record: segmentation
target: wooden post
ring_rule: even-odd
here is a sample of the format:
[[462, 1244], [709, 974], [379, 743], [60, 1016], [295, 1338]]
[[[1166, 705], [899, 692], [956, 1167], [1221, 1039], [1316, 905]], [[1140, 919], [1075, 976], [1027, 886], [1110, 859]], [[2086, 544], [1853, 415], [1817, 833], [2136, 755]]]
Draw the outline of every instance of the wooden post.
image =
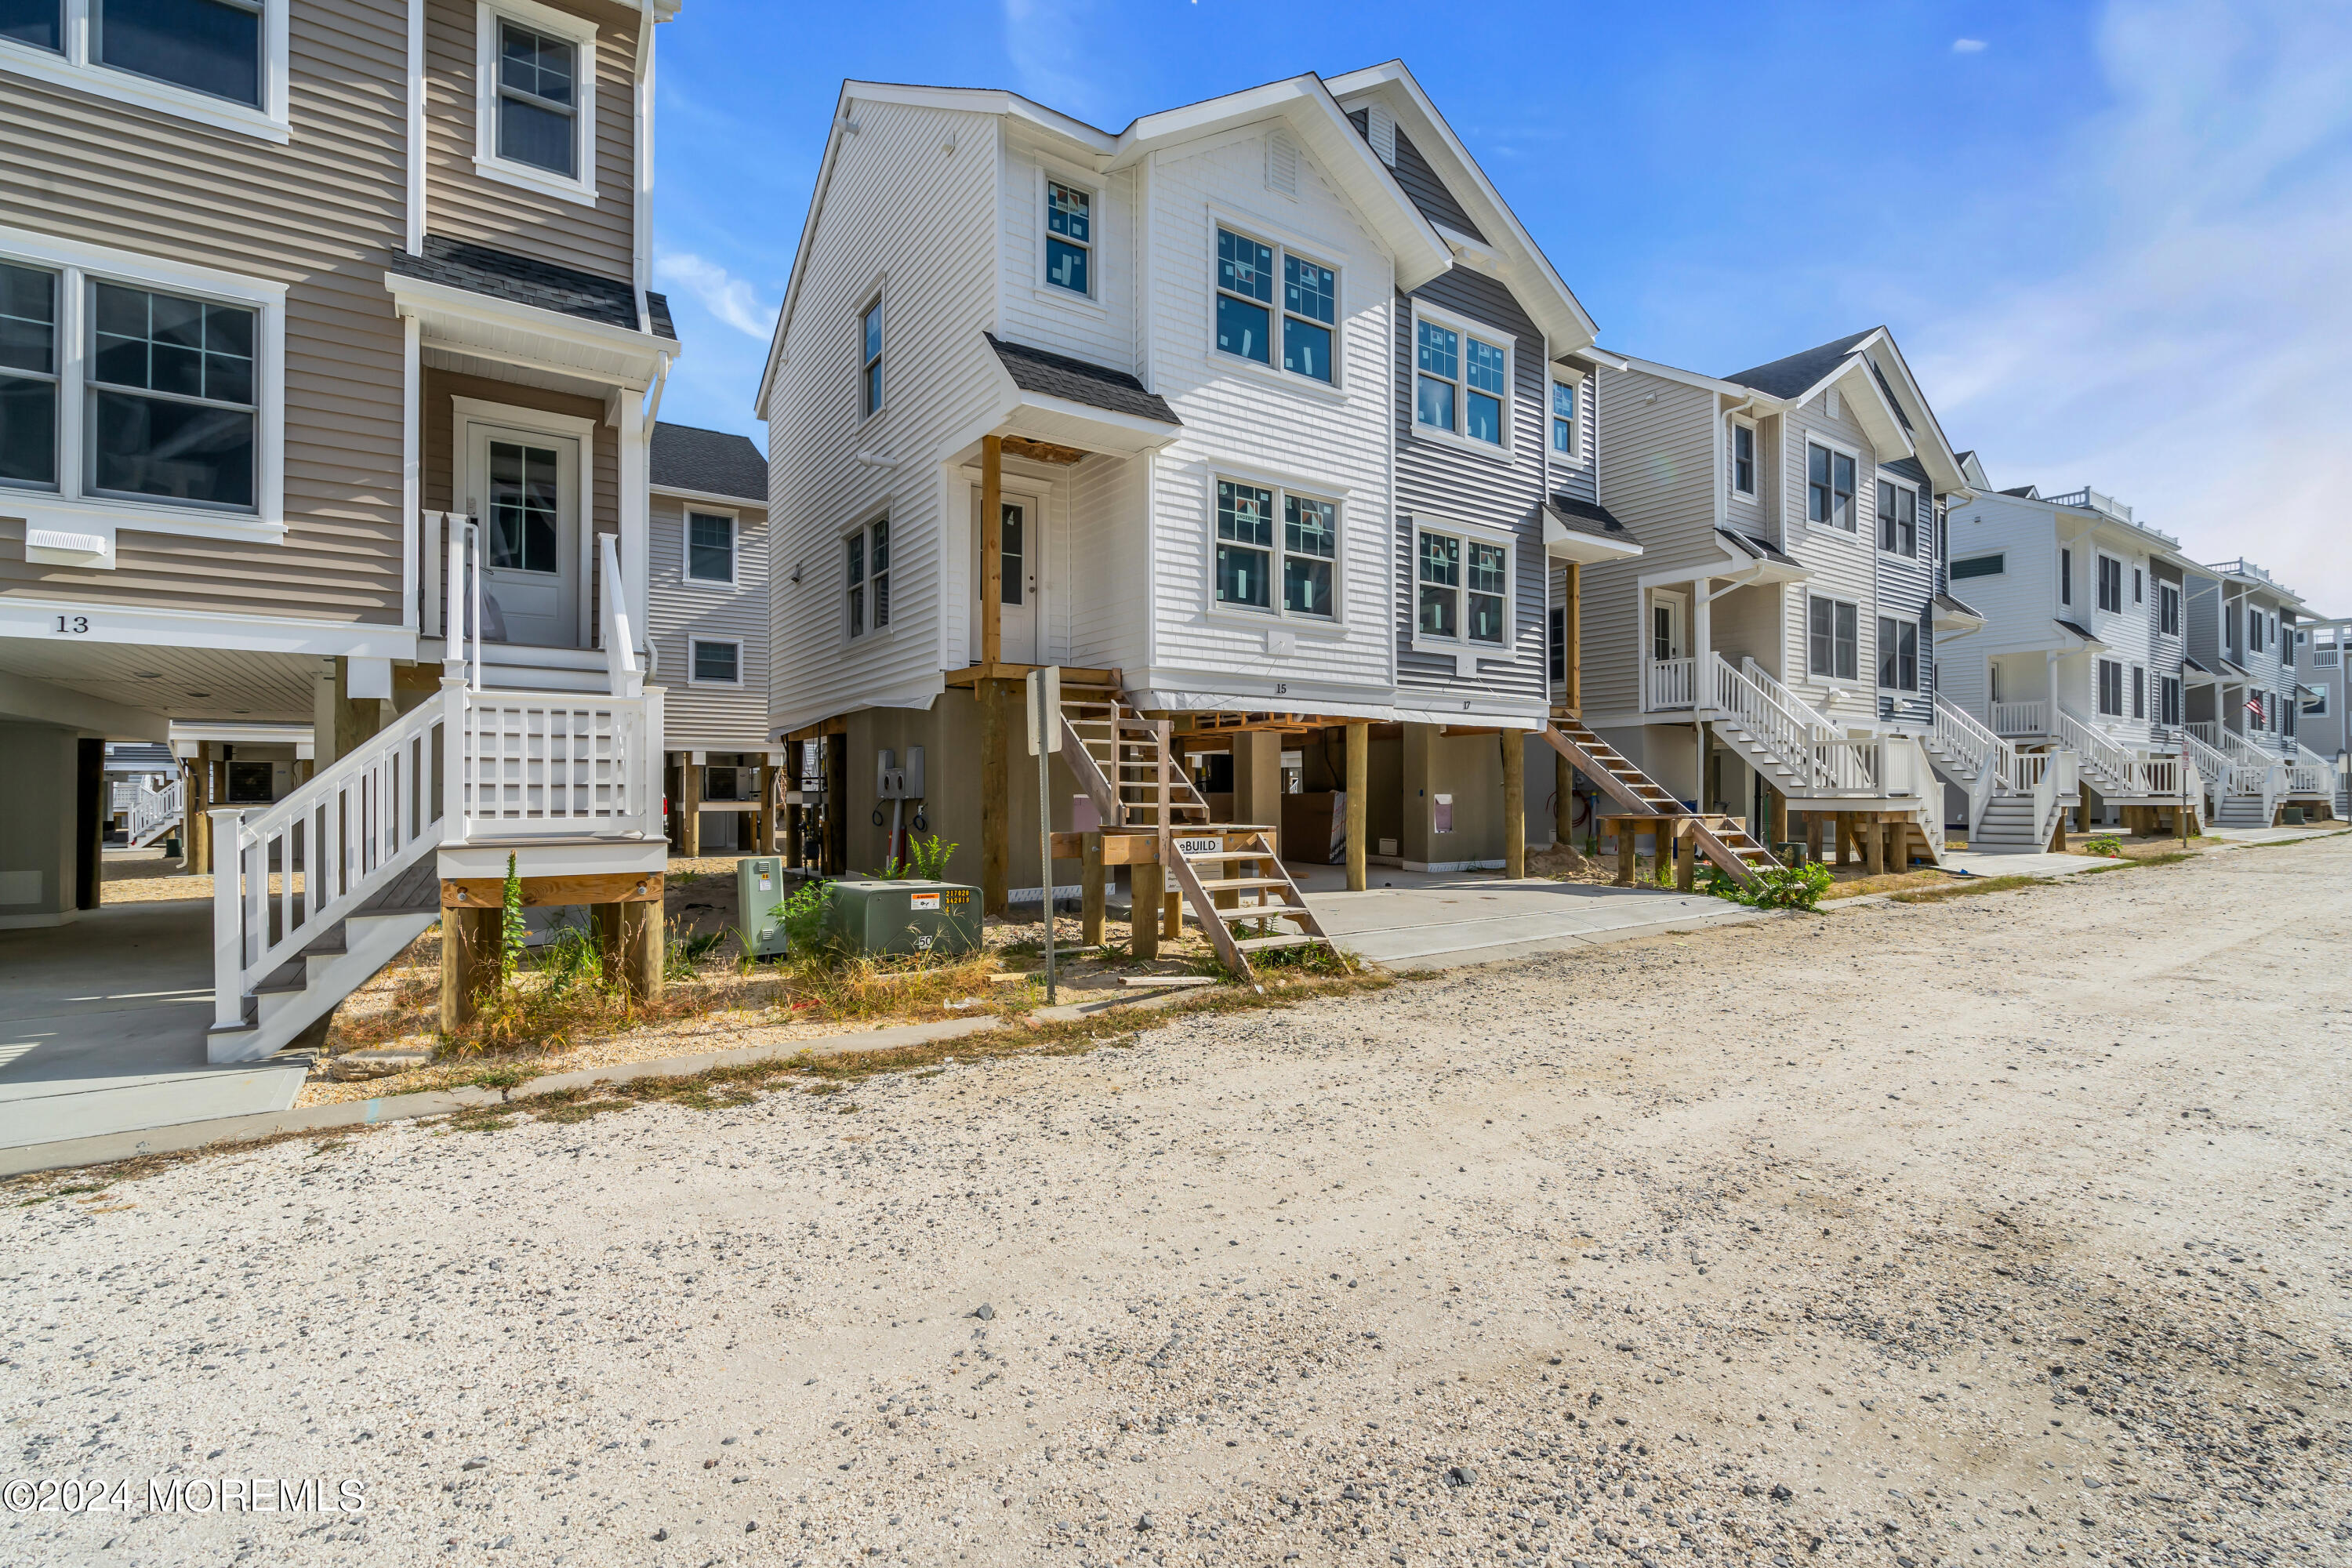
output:
[[1908, 842], [1909, 822], [1906, 819], [1895, 816], [1885, 823], [1885, 845], [1884, 854], [1887, 871], [1892, 874], [1904, 874], [1909, 869]]
[[1009, 817], [1011, 787], [1004, 682], [983, 679], [978, 682], [977, 692], [982, 707], [982, 876], [984, 914], [1003, 915], [1006, 909], [1009, 886]]
[[441, 911], [442, 939], [439, 1030], [446, 1037], [463, 1033], [478, 1015], [481, 1000], [496, 984], [503, 910], [497, 908], [446, 908]]
[[2063, 804], [2054, 811], [2051, 840], [2047, 849], [2052, 853], [2067, 853], [2067, 830], [2066, 811]]
[[1846, 820], [1854, 821], [1857, 833], [1863, 841], [1864, 868], [1865, 876], [1878, 877], [1885, 871], [1885, 841], [1881, 824], [1874, 816], [1859, 819], [1842, 814]]
[[774, 769], [763, 759], [756, 767], [758, 805], [752, 814], [751, 855], [769, 856], [773, 850], [773, 798]]
[[1160, 942], [1160, 910], [1162, 900], [1165, 875], [1163, 867], [1157, 862], [1134, 864], [1130, 868], [1130, 946], [1132, 956], [1139, 960], [1157, 959]]
[[620, 904], [618, 916], [619, 976], [632, 1000], [646, 1003], [659, 998], [663, 988], [665, 931], [662, 902], [643, 901]]
[[1346, 727], [1346, 886], [1349, 890], [1368, 889], [1369, 722], [1349, 722]]
[[1580, 563], [1567, 563], [1564, 595], [1565, 623], [1563, 634], [1565, 663], [1566, 706], [1571, 717], [1581, 719], [1580, 603]]
[[1526, 874], [1527, 829], [1526, 825], [1525, 773], [1526, 732], [1507, 727], [1499, 731], [1502, 756], [1504, 823], [1504, 875], [1508, 879], [1523, 879]]
[[697, 760], [698, 752], [682, 752], [679, 845], [682, 854], [688, 858], [699, 857], [701, 848], [700, 827], [700, 810], [703, 784], [703, 764]]
[[1805, 836], [1809, 860], [1815, 864], [1821, 863], [1824, 857], [1823, 828], [1823, 813], [1809, 809], [1803, 814], [1805, 821]]
[[1788, 842], [1790, 838], [1789, 811], [1786, 795], [1766, 784], [1769, 804], [1769, 835], [1768, 846]]
[[[1163, 939], [1171, 942], [1181, 938], [1182, 921], [1182, 894], [1174, 890], [1164, 890], [1162, 897], [1162, 915], [1161, 934]], [[1163, 889], [1167, 879], [1163, 871]]]
[[1631, 887], [1636, 883], [1636, 835], [1634, 831], [1634, 818], [1622, 816], [1609, 819], [1616, 836], [1618, 865], [1615, 886]]
[[[981, 563], [982, 660], [985, 671], [992, 671], [1002, 659], [1002, 437], [992, 435], [982, 438]], [[1024, 547], [1034, 551], [1039, 544], [1030, 543]], [[995, 908], [1001, 910], [1001, 897]]]
[[1098, 947], [1105, 940], [1106, 903], [1106, 874], [1103, 835], [1097, 831], [1083, 835], [1082, 883], [1082, 943], [1089, 947]]
[[1850, 863], [1850, 853], [1853, 835], [1854, 816], [1852, 812], [1839, 812], [1834, 815], [1834, 823], [1837, 843], [1836, 860], [1837, 866], [1843, 867]]
[[621, 905], [616, 902], [593, 904], [588, 907], [592, 938], [597, 951], [604, 977], [608, 983], [620, 978], [622, 964], [622, 946]]
[[1697, 843], [1695, 836], [1686, 831], [1694, 826], [1694, 819], [1683, 819], [1676, 823], [1675, 885], [1681, 891], [1689, 892], [1695, 889], [1697, 853]]
[[1575, 769], [1565, 756], [1555, 752], [1553, 757], [1555, 781], [1554, 830], [1557, 842], [1570, 849], [1572, 865], [1576, 864], [1579, 847], [1574, 843], [1574, 804], [1573, 783]]
[[200, 742], [197, 756], [187, 763], [187, 781], [184, 802], [183, 834], [183, 869], [188, 874], [209, 874], [211, 870], [211, 823], [207, 809], [211, 806], [209, 742]]

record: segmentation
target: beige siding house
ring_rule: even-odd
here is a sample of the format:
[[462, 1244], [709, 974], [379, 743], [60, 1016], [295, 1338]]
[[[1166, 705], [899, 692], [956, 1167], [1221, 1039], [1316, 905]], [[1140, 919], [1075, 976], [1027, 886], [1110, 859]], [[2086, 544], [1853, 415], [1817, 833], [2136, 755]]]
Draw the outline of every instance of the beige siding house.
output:
[[[676, 0], [193, 0], [114, 29], [85, 5], [15, 6], [0, 51], [0, 753], [42, 759], [8, 786], [12, 837], [0, 844], [0, 924], [64, 922], [96, 902], [95, 879], [56, 875], [87, 804], [55, 788], [58, 748], [112, 739], [171, 740], [184, 761], [191, 869], [304, 862], [315, 837], [373, 822], [351, 875], [276, 910], [244, 909], [236, 973], [224, 975], [215, 1051], [252, 1055], [328, 1000], [252, 995], [268, 971], [437, 848], [444, 879], [470, 876], [506, 857], [480, 843], [499, 821], [545, 840], [658, 823], [660, 691], [644, 685], [649, 553], [646, 409], [679, 350], [662, 297], [647, 292], [653, 34]], [[261, 729], [295, 748], [289, 791], [215, 845], [239, 742]]]

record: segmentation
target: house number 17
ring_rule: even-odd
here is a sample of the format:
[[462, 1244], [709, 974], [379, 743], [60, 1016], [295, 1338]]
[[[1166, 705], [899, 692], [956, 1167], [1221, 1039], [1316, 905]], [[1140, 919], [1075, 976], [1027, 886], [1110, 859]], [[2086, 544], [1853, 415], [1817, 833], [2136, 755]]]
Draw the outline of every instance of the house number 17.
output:
[[84, 635], [89, 631], [89, 618], [85, 616], [69, 616], [61, 615], [57, 617], [56, 632], [66, 635]]

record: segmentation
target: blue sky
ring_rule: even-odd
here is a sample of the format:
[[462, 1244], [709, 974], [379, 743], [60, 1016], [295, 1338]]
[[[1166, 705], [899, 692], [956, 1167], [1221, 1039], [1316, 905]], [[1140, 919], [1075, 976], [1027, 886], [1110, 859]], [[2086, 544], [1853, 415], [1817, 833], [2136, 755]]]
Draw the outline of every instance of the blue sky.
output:
[[688, 348], [664, 401], [664, 417], [759, 434], [749, 406], [843, 78], [1012, 88], [1112, 131], [1139, 115], [1310, 69], [1327, 75], [1402, 56], [1600, 323], [1605, 346], [1718, 374], [1877, 323], [1894, 330], [1956, 445], [1979, 448], [1996, 483], [2110, 490], [2203, 559], [2252, 557], [2328, 614], [2352, 616], [2352, 556], [2344, 520], [2352, 465], [2341, 387], [2352, 352], [2352, 7], [2331, 0], [2117, 0], [2096, 4], [1587, 5], [1563, 0], [1463, 7], [1294, 0], [1279, 7], [1223, 0], [1048, 0], [836, 5], [692, 0], [660, 33], [656, 264]]

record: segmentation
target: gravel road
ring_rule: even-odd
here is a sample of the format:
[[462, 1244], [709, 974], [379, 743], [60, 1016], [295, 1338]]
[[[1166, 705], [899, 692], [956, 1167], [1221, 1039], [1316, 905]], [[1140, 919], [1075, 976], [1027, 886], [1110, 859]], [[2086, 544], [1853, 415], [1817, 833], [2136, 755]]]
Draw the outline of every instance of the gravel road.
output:
[[295, 1142], [5, 1210], [0, 1387], [11, 1476], [105, 1481], [268, 1477], [363, 1483], [362, 1511], [0, 1513], [0, 1559], [21, 1563], [1833, 1563], [2352, 1562], [2352, 837], [1916, 907], [1879, 905], [1454, 973], [1308, 1010], [1174, 1022], [1125, 1048], [868, 1080], [848, 1095], [780, 1092], [731, 1110], [656, 1106], [483, 1132], [402, 1123], [321, 1148]]

